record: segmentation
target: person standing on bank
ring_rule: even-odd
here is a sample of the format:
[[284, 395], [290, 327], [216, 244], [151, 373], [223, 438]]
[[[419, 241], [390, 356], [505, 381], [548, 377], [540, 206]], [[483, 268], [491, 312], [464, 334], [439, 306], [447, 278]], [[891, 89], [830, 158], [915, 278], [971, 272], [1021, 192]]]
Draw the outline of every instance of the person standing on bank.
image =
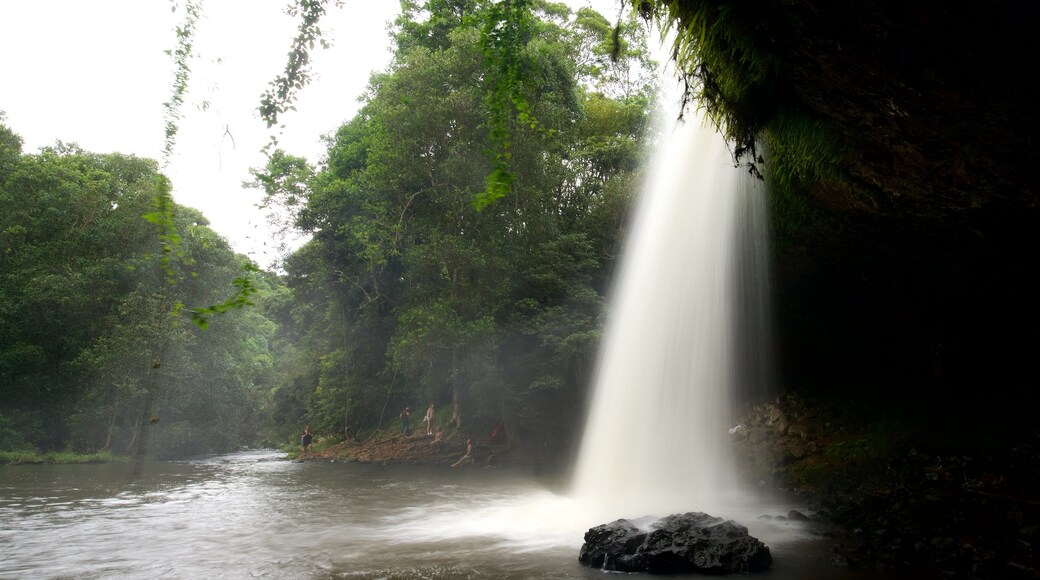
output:
[[305, 426], [305, 430], [301, 438], [300, 444], [301, 446], [301, 454], [305, 454], [309, 453], [313, 438], [313, 433], [309, 430], [309, 426]]
[[424, 419], [426, 426], [427, 435], [433, 435], [433, 430], [432, 426], [434, 419], [434, 404], [430, 403], [426, 412]]
[[410, 407], [406, 407], [401, 413], [400, 417], [402, 426], [402, 434], [406, 436], [410, 435], [410, 427], [409, 423], [410, 419]]

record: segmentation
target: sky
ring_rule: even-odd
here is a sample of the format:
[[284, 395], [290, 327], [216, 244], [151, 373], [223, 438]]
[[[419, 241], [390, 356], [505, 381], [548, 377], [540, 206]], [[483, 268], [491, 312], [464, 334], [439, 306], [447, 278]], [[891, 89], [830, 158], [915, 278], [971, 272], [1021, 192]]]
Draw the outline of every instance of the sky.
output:
[[[0, 91], [0, 111], [6, 112], [6, 124], [24, 140], [23, 152], [30, 153], [59, 142], [74, 143], [93, 153], [117, 152], [160, 160], [164, 136], [163, 103], [171, 97], [174, 65], [165, 51], [175, 46], [174, 28], [182, 17], [169, 0], [0, 0], [0, 52], [4, 57], [5, 85]], [[236, 251], [248, 255], [263, 268], [278, 260], [273, 234], [259, 208], [260, 193], [241, 187], [250, 177], [248, 168], [264, 166], [261, 150], [271, 134], [256, 111], [261, 93], [283, 69], [298, 22], [283, 12], [290, 0], [204, 0], [196, 33], [190, 77], [174, 154], [163, 172], [172, 180], [176, 202], [200, 210]], [[354, 116], [371, 73], [386, 68], [391, 57], [387, 26], [400, 10], [397, 0], [346, 0], [342, 8], [330, 8], [320, 25], [333, 46], [324, 50], [316, 47], [311, 54], [314, 79], [299, 95], [296, 111], [283, 115], [279, 147], [318, 163], [325, 150], [320, 138]], [[617, 0], [566, 0], [574, 8], [590, 5], [613, 21], [618, 11]]]

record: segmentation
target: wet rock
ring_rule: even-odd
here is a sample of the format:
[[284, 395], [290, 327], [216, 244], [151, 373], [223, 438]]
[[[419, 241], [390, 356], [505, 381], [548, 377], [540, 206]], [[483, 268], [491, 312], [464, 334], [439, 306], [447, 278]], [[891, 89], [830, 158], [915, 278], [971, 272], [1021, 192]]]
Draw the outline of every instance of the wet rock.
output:
[[772, 563], [769, 548], [748, 533], [747, 528], [730, 520], [725, 520], [699, 512], [667, 516], [654, 522], [644, 532], [628, 520], [620, 520], [592, 528], [585, 534], [585, 541], [579, 555], [579, 561], [586, 566], [621, 572], [648, 572], [654, 574], [698, 573], [717, 574], [766, 571]]
[[637, 527], [628, 520], [620, 519], [611, 523], [598, 526], [587, 531], [584, 537], [585, 542], [582, 547], [579, 556], [579, 561], [586, 566], [598, 568], [611, 569], [611, 561], [616, 561], [619, 555], [633, 553], [643, 544], [647, 534], [641, 533]]
[[837, 550], [832, 550], [830, 561], [833, 566], [843, 568], [848, 568], [850, 565], [848, 557], [844, 554]]
[[771, 436], [769, 432], [763, 429], [755, 429], [750, 431], [749, 435], [749, 439], [751, 443], [755, 444], [767, 441], [771, 439]]
[[807, 439], [811, 430], [806, 426], [802, 424], [793, 424], [788, 427], [787, 433], [792, 436], [799, 437], [803, 439]]
[[787, 515], [787, 518], [793, 521], [808, 521], [811, 519], [801, 512], [797, 510], [790, 510]]
[[788, 461], [804, 458], [808, 453], [809, 448], [807, 444], [801, 440], [797, 439], [792, 439], [787, 441], [784, 447], [785, 457]]
[[767, 408], [767, 412], [768, 424], [773, 425], [785, 420], [783, 411], [774, 405], [768, 405]]

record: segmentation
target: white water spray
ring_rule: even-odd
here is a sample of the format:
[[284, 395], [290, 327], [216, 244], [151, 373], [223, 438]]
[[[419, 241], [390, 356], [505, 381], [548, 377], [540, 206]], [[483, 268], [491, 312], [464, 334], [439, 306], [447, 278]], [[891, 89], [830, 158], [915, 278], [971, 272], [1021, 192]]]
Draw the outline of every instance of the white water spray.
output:
[[733, 421], [734, 398], [738, 390], [759, 386], [768, 374], [768, 291], [766, 212], [760, 183], [743, 168], [735, 168], [725, 140], [699, 116], [673, 128], [652, 161], [651, 171], [622, 262], [621, 275], [614, 291], [592, 399], [573, 484], [574, 499], [582, 505], [582, 511], [608, 520], [700, 510], [717, 515], [732, 514], [742, 502], [737, 490], [734, 461], [727, 440]]

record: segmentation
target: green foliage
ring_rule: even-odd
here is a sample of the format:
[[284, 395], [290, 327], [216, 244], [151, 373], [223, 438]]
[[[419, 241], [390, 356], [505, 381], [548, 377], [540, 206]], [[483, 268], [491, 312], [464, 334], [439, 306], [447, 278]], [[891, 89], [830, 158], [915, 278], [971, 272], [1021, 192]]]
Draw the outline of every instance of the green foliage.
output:
[[664, 36], [674, 31], [673, 58], [686, 85], [684, 103], [694, 100], [704, 108], [733, 144], [736, 158], [748, 157], [752, 163], [758, 162], [757, 140], [761, 131], [772, 120], [777, 102], [776, 95], [781, 72], [780, 58], [770, 49], [768, 17], [760, 4], [722, 0], [695, 0], [684, 2], [666, 2], [659, 0], [633, 0], [632, 4], [642, 17], [658, 22]]
[[564, 6], [549, 3], [442, 0], [407, 3], [394, 31], [398, 50], [389, 70], [373, 76], [361, 112], [328, 138], [328, 159], [312, 172], [290, 155], [277, 151], [252, 184], [266, 193], [270, 204], [295, 205], [296, 226], [313, 238], [284, 262], [289, 293], [269, 311], [282, 325], [276, 341], [295, 345], [293, 356], [279, 362], [280, 384], [271, 391], [274, 413], [291, 424], [280, 431], [293, 440], [305, 422], [329, 435], [368, 433], [395, 425], [400, 410], [411, 405], [416, 423], [429, 402], [434, 402], [444, 424], [476, 434], [504, 422], [514, 445], [536, 449], [572, 424], [587, 380], [599, 333], [602, 296], [611, 269], [648, 128], [651, 89], [620, 70], [642, 71], [645, 52], [636, 33], [616, 64], [577, 75], [579, 47], [587, 38]]
[[56, 452], [40, 453], [32, 450], [18, 451], [6, 451], [0, 450], [0, 465], [9, 464], [75, 464], [98, 463], [108, 463], [122, 461], [124, 458], [105, 451], [90, 453]]
[[32, 440], [34, 435], [39, 434], [39, 428], [34, 428], [29, 425], [26, 425], [24, 419], [20, 421], [13, 417], [8, 417], [0, 412], [0, 450], [29, 451], [33, 449]]
[[[294, 0], [286, 10], [287, 15], [300, 18], [297, 36], [293, 40], [284, 72], [269, 83], [269, 88], [262, 94], [259, 107], [260, 116], [269, 129], [278, 123], [280, 115], [295, 108], [297, 93], [311, 81], [310, 60], [310, 53], [316, 42], [323, 48], [327, 47], [328, 43], [323, 36], [319, 24], [327, 9], [328, 0]], [[277, 138], [273, 136], [263, 150], [268, 151], [277, 144]], [[343, 3], [337, 0], [333, 4], [339, 6]]]
[[[278, 282], [236, 256], [197, 211], [169, 204], [169, 185], [154, 162], [116, 154], [96, 155], [63, 143], [34, 155], [17, 155], [0, 187], [0, 201], [7, 210], [0, 218], [0, 447], [17, 452], [23, 449], [124, 452], [141, 437], [143, 422], [157, 418], [152, 451], [162, 455], [226, 449], [254, 439], [263, 410], [256, 391], [272, 368], [269, 339], [275, 326], [258, 313], [224, 302], [229, 287], [235, 286], [251, 301], [273, 291]], [[179, 322], [178, 314], [181, 305], [218, 304], [195, 312], [223, 311], [223, 317], [211, 320], [207, 331]]]
[[787, 480], [795, 486], [804, 489], [826, 490], [832, 494], [843, 495], [866, 490], [884, 492], [895, 480], [892, 474], [893, 460], [899, 460], [906, 455], [906, 441], [900, 433], [876, 432], [854, 434], [824, 444], [823, 452], [797, 462], [787, 468]]
[[839, 177], [836, 173], [841, 153], [837, 145], [837, 140], [831, 137], [827, 128], [805, 116], [785, 111], [778, 115], [775, 121], [763, 134], [763, 141], [769, 154], [770, 161], [769, 182], [770, 186], [771, 218], [775, 241], [781, 248], [789, 240], [798, 238], [818, 227], [815, 211], [799, 193], [809, 184], [822, 180], [834, 180]]
[[[224, 314], [234, 310], [256, 305], [249, 298], [259, 291], [253, 279], [248, 276], [238, 276], [232, 280], [232, 286], [237, 289], [236, 294], [224, 301], [210, 306], [194, 308], [191, 312], [191, 318], [193, 322], [203, 329], [207, 328], [210, 322], [209, 317], [215, 314]], [[246, 262], [243, 266], [243, 270], [248, 273], [258, 273], [262, 271], [252, 262]]]
[[420, 47], [430, 50], [442, 50], [450, 46], [449, 35], [455, 30], [464, 25], [472, 25], [480, 4], [479, 0], [401, 0], [401, 14], [394, 24], [394, 36], [399, 54], [403, 54]]
[[647, 29], [633, 14], [613, 25], [602, 15], [589, 8], [581, 8], [577, 12], [571, 33], [576, 49], [574, 58], [580, 82], [590, 89], [613, 99], [624, 100], [640, 97], [650, 99], [653, 95], [653, 76], [657, 67], [647, 51]]
[[490, 127], [489, 136], [494, 156], [494, 168], [487, 178], [485, 190], [476, 196], [474, 204], [477, 209], [482, 209], [502, 198], [511, 191], [515, 177], [510, 170], [512, 159], [512, 132], [510, 126], [513, 121], [535, 130], [538, 126], [538, 122], [531, 113], [531, 108], [522, 90], [521, 61], [522, 46], [528, 41], [531, 33], [532, 21], [530, 2], [523, 0], [507, 0], [491, 5], [481, 32], [481, 46], [485, 60], [485, 67], [492, 76], [491, 89], [488, 98], [489, 122]]
[[[177, 43], [175, 49], [165, 51], [174, 61], [175, 71], [170, 100], [163, 103], [165, 123], [163, 158], [164, 166], [172, 156], [176, 141], [176, 135], [179, 128], [178, 123], [181, 118], [180, 108], [183, 104], [184, 95], [187, 91], [190, 72], [190, 62], [193, 57], [193, 47], [195, 30], [201, 13], [201, 5], [197, 2], [189, 0], [185, 3], [184, 21], [175, 28]], [[178, 11], [177, 2], [172, 2], [172, 12]]]
[[19, 156], [21, 155], [22, 139], [5, 125], [6, 115], [3, 111], [0, 111], [0, 183], [2, 183], [16, 166]]

